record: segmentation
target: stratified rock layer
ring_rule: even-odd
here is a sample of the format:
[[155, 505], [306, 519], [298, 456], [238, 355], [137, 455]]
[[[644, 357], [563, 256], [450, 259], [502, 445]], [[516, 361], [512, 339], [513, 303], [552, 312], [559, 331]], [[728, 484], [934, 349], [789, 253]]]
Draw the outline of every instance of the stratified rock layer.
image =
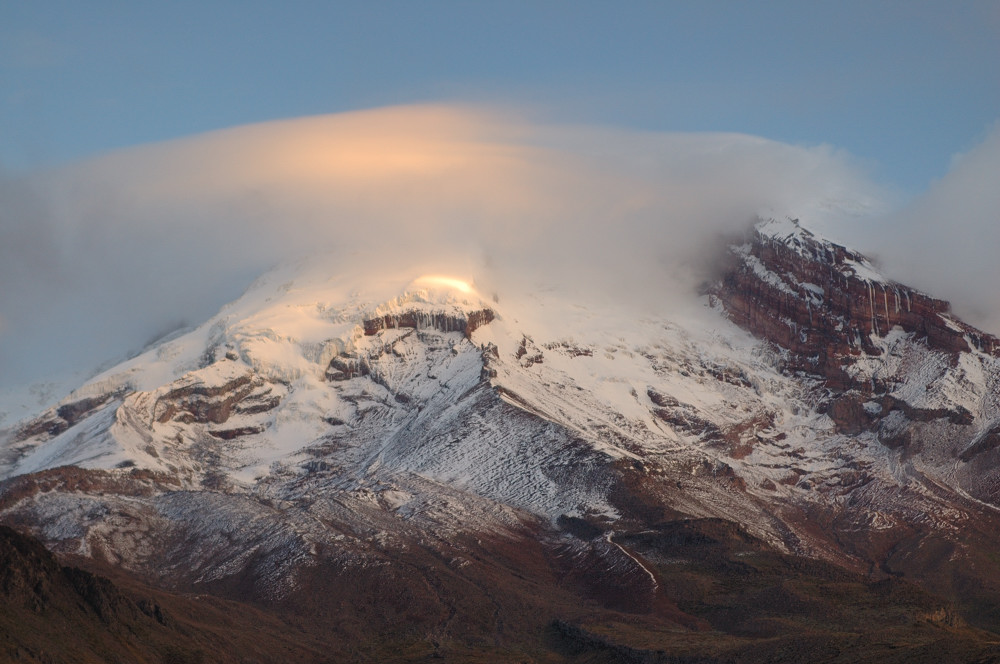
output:
[[788, 369], [804, 371], [824, 377], [834, 389], [866, 388], [853, 382], [843, 369], [858, 355], [879, 356], [882, 352], [872, 338], [885, 338], [895, 327], [926, 341], [930, 348], [952, 354], [976, 350], [995, 355], [1000, 347], [1000, 340], [951, 317], [949, 304], [901, 284], [884, 279], [863, 255], [836, 244], [819, 239], [793, 221], [762, 223], [752, 229], [747, 242], [734, 248], [723, 277], [712, 293], [720, 299], [729, 318], [755, 335], [791, 351]]

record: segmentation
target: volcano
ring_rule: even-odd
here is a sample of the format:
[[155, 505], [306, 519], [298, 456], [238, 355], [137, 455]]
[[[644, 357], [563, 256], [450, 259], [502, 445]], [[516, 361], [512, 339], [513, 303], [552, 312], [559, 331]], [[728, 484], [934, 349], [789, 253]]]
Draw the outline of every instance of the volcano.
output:
[[[72, 623], [83, 652], [132, 652], [136, 661], [388, 661], [685, 662], [1000, 661], [1000, 385], [1000, 340], [957, 319], [946, 302], [886, 278], [864, 255], [815, 234], [794, 218], [761, 219], [726, 246], [692, 316], [656, 305], [656, 284], [647, 284], [649, 307], [639, 313], [584, 293], [537, 290], [516, 297], [481, 291], [468, 275], [375, 265], [366, 273], [344, 273], [330, 256], [289, 263], [260, 277], [245, 294], [198, 327], [173, 335], [87, 381], [56, 404], [0, 432], [0, 520], [45, 545], [19, 544], [40, 571], [19, 572], [18, 579], [87, 578], [61, 594], [38, 594], [27, 581], [1, 585], [19, 608], [55, 630]], [[16, 616], [2, 623], [6, 647], [27, 662], [53, 655], [18, 627], [32, 623]], [[96, 583], [124, 609], [105, 610], [71, 599]], [[140, 653], [134, 636], [149, 621], [155, 637]], [[225, 624], [225, 648], [206, 644]]]

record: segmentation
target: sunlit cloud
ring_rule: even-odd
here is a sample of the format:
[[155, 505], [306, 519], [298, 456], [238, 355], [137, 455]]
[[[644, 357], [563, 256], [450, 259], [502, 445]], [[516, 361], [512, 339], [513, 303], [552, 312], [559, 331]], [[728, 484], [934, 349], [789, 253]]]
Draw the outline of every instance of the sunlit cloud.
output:
[[442, 287], [459, 291], [465, 294], [470, 294], [474, 292], [473, 287], [467, 282], [458, 278], [436, 275], [425, 275], [415, 280], [413, 284], [417, 286], [434, 287]]
[[7, 286], [0, 295], [0, 314], [8, 323], [0, 338], [0, 383], [13, 384], [72, 369], [85, 369], [142, 344], [181, 322], [200, 323], [273, 264], [315, 251], [331, 252], [331, 271], [398, 271], [406, 283], [423, 275], [461, 275], [461, 282], [437, 282], [460, 290], [473, 280], [479, 292], [504, 297], [541, 288], [561, 288], [572, 297], [598, 299], [657, 312], [675, 311], [689, 303], [721, 236], [740, 230], [758, 213], [791, 214], [829, 225], [846, 216], [868, 215], [883, 208], [886, 196], [848, 155], [826, 146], [802, 147], [736, 134], [670, 134], [542, 123], [488, 109], [430, 105], [392, 108], [253, 125], [117, 152], [61, 169], [16, 180], [0, 179], [5, 203], [0, 224], [0, 277]]

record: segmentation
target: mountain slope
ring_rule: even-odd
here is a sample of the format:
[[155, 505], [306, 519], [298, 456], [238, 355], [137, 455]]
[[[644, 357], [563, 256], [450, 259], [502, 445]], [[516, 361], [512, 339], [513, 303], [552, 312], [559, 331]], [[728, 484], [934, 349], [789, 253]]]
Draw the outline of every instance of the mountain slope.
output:
[[[615, 648], [585, 626], [606, 610], [617, 625], [641, 615], [649, 634], [684, 634], [685, 652], [730, 657], [696, 635], [710, 628], [733, 635], [733, 653], [811, 630], [791, 617], [805, 601], [827, 605], [818, 588], [845, 582], [848, 596], [869, 608], [883, 578], [906, 576], [936, 595], [890, 599], [911, 624], [917, 615], [952, 616], [929, 621], [945, 641], [976, 627], [999, 630], [1000, 572], [991, 555], [997, 548], [998, 340], [951, 317], [945, 303], [886, 279], [860, 254], [815, 236], [792, 220], [762, 221], [732, 246], [697, 315], [658, 311], [653, 300], [639, 316], [614, 304], [553, 292], [485, 298], [461, 278], [410, 275], [398, 266], [379, 275], [343, 275], [321, 258], [269, 273], [212, 320], [96, 377], [56, 406], [7, 432], [0, 453], [0, 515], [26, 527], [57, 552], [111, 564], [158, 586], [255, 602], [295, 614], [311, 606], [344, 642], [381, 629], [427, 648], [542, 649], [542, 630], [568, 649]], [[732, 570], [749, 565], [766, 578], [782, 567], [811, 589], [776, 608], [765, 630], [717, 606], [705, 583], [737, 584], [739, 597], [759, 601]], [[736, 541], [712, 530], [684, 536], [684, 524], [738, 523]], [[843, 609], [836, 629], [868, 634], [862, 612]], [[698, 542], [722, 542], [716, 566], [698, 567]], [[893, 628], [891, 640], [927, 646], [933, 639]], [[967, 632], [974, 649], [990, 637]], [[738, 562], [758, 551], [764, 563]]]
[[5, 526], [0, 528], [0, 655], [5, 661], [28, 662], [193, 662], [197, 661], [242, 662], [248, 659], [297, 662], [322, 662], [322, 651], [307, 633], [245, 605], [209, 598], [190, 598], [167, 593], [132, 582], [121, 585], [77, 567], [63, 566], [37, 541]]

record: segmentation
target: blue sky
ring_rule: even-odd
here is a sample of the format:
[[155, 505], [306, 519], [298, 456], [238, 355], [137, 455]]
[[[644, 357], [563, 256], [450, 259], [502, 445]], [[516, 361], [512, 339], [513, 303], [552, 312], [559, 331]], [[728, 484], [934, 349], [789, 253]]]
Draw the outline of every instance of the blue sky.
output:
[[517, 108], [543, 121], [598, 124], [663, 131], [733, 131], [806, 146], [826, 144], [848, 151], [869, 165], [875, 178], [912, 195], [947, 172], [952, 155], [975, 147], [1000, 117], [1000, 2], [741, 2], [445, 1], [321, 2], [73, 2], [0, 0], [0, 166], [15, 171], [52, 165], [117, 148], [260, 121], [416, 102], [461, 101]]

